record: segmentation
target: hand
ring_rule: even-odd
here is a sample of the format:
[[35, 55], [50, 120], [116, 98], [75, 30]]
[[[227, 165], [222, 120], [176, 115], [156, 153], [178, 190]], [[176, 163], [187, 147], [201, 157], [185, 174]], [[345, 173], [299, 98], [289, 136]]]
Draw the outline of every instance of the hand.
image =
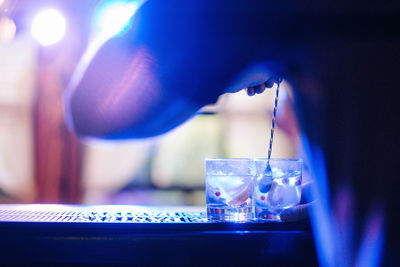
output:
[[313, 203], [314, 205], [315, 200], [313, 200], [311, 191], [312, 191], [313, 182], [309, 182], [307, 183], [302, 185], [302, 198], [300, 204], [291, 208], [286, 209], [282, 211], [280, 216], [282, 220], [288, 222], [299, 221], [304, 220], [309, 218], [309, 209], [312, 208]]
[[253, 87], [249, 87], [245, 89], [248, 95], [248, 96], [252, 96], [256, 94], [260, 94], [264, 92], [266, 88], [272, 88], [275, 82], [275, 79], [272, 77], [265, 82], [259, 85]]

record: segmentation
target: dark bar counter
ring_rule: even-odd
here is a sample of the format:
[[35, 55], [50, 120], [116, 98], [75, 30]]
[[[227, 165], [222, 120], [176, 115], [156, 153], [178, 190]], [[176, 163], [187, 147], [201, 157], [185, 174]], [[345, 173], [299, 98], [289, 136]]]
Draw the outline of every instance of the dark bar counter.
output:
[[197, 207], [152, 207], [111, 205], [107, 206], [28, 205], [27, 205], [0, 205], [0, 255], [3, 263], [12, 264], [56, 265], [85, 264], [118, 265], [224, 265], [301, 266], [317, 266], [317, 259], [310, 225], [308, 221], [292, 223], [255, 221], [247, 223], [221, 223], [209, 222], [205, 216], [204, 209]]

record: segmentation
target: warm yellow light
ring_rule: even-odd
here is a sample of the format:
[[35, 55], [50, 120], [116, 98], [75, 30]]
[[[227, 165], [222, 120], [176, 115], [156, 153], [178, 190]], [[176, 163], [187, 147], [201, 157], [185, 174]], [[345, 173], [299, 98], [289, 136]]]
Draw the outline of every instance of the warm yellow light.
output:
[[[9, 18], [5, 17], [4, 17], [0, 19], [0, 40], [6, 41], [10, 41], [14, 38], [16, 31], [16, 26], [13, 20]], [[0, 3], [1, 5], [1, 1]]]
[[3, 4], [4, 0], [0, 0], [0, 6]]

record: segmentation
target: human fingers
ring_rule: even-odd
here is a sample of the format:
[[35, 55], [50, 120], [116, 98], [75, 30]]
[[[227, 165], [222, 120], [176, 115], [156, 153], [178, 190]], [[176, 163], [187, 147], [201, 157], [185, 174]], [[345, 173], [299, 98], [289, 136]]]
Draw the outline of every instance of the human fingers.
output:
[[272, 77], [269, 79], [264, 83], [266, 89], [267, 88], [272, 88], [274, 86], [275, 82], [275, 78], [273, 77]]
[[254, 86], [246, 88], [246, 91], [249, 96], [252, 96], [256, 94], [260, 94], [264, 92], [266, 88], [272, 88], [274, 85], [276, 81], [277, 80], [273, 77], [272, 77], [265, 82], [256, 86]]
[[247, 95], [249, 96], [253, 96], [255, 94], [254, 87], [249, 87], [247, 88], [246, 89]]
[[282, 220], [288, 222], [300, 221], [306, 219], [308, 219], [309, 215], [309, 210], [310, 208], [313, 204], [313, 202], [305, 204], [299, 205], [298, 205], [294, 207], [283, 210], [280, 215], [281, 219]]
[[256, 94], [260, 94], [264, 92], [266, 88], [265, 85], [265, 83], [263, 83], [259, 85], [254, 87], [254, 91]]

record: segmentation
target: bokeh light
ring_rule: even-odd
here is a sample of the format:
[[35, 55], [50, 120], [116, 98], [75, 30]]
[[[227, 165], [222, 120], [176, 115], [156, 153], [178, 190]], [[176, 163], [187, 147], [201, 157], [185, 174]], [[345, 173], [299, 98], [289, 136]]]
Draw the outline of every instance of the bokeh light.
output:
[[111, 37], [122, 33], [129, 27], [132, 17], [136, 11], [139, 7], [141, 1], [123, 1], [106, 1], [101, 5], [97, 8], [94, 18], [94, 24], [96, 35], [98, 35], [102, 38], [107, 39]]
[[34, 38], [42, 45], [47, 46], [52, 45], [56, 43], [62, 39], [65, 33], [66, 29], [66, 21], [64, 17], [61, 13], [54, 9], [46, 9], [37, 14], [34, 18], [32, 24], [31, 28], [31, 32]]
[[[0, 40], [8, 42], [9, 41], [13, 40], [14, 37], [16, 32], [16, 26], [13, 20], [9, 18], [5, 17], [1, 18], [0, 19]], [[1, 5], [1, 1], [0, 3]]]

